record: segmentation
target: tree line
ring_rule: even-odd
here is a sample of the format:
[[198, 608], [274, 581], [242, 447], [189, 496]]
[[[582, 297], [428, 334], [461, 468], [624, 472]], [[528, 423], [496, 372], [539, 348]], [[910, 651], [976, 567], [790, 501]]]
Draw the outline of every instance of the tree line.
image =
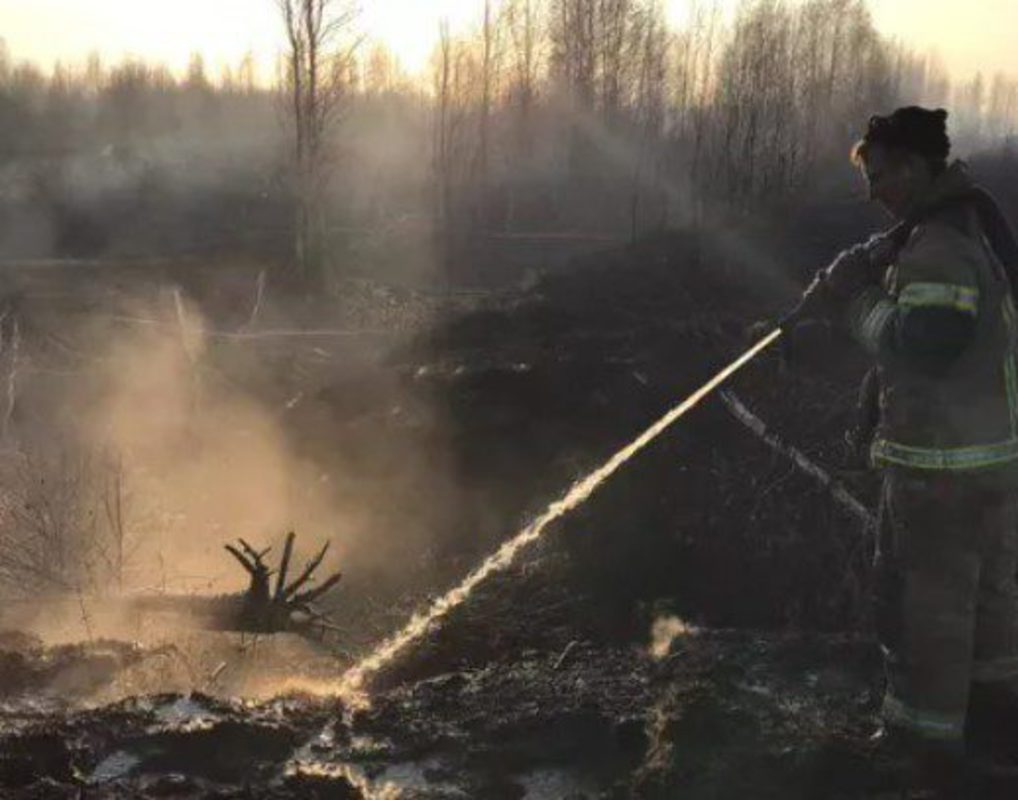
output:
[[80, 67], [58, 66], [47, 73], [0, 50], [0, 169], [29, 160], [50, 163], [83, 154], [151, 165], [172, 151], [178, 163], [245, 153], [233, 175], [247, 171], [243, 190], [281, 197], [298, 276], [307, 282], [328, 265], [332, 230], [352, 226], [377, 226], [408, 215], [427, 222], [444, 254], [453, 256], [478, 235], [607, 230], [622, 237], [693, 221], [717, 210], [751, 213], [814, 202], [822, 192], [844, 187], [848, 150], [871, 114], [912, 102], [949, 107], [954, 137], [970, 150], [1013, 138], [1018, 111], [1018, 80], [1002, 74], [954, 80], [936, 58], [883, 36], [875, 27], [864, 0], [746, 0], [731, 17], [711, 0], [693, 2], [682, 27], [669, 27], [662, 0], [479, 0], [476, 26], [456, 33], [442, 23], [427, 74], [409, 77], [384, 45], [362, 40], [353, 6], [344, 0], [275, 0], [280, 13], [282, 51], [272, 87], [259, 81], [252, 57], [212, 78], [197, 54], [183, 76], [134, 59], [106, 66], [96, 56]]

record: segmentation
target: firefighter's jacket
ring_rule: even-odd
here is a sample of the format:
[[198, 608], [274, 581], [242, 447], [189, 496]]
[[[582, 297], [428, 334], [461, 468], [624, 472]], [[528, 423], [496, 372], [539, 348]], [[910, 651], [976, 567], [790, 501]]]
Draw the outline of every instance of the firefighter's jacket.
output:
[[1005, 466], [1018, 460], [1018, 370], [1016, 366], [1016, 313], [1006, 273], [987, 241], [974, 208], [950, 200], [969, 191], [973, 184], [963, 163], [955, 162], [935, 180], [922, 206], [934, 210], [917, 225], [878, 285], [869, 285], [847, 304], [848, 325], [855, 336], [878, 360], [881, 373], [880, 422], [870, 453], [875, 466], [896, 465], [923, 470], [970, 471]]

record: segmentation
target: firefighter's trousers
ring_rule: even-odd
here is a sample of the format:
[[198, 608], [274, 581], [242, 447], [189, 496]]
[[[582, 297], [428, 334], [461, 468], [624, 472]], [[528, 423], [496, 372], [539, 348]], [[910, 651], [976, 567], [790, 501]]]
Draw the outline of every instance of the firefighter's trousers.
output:
[[886, 660], [888, 686], [883, 705], [884, 722], [924, 741], [959, 745], [963, 742], [967, 707], [973, 681], [999, 688], [1006, 695], [1018, 698], [1018, 589], [1016, 578], [1018, 554], [1018, 494], [998, 476], [888, 469], [884, 476], [876, 566], [876, 622]]

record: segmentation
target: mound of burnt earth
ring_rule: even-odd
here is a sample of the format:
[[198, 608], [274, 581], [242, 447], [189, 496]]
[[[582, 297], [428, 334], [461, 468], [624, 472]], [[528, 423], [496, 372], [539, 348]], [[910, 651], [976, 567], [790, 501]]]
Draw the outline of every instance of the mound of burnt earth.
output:
[[[373, 797], [388, 787], [398, 797], [558, 798], [644, 796], [735, 797], [763, 778], [776, 797], [811, 774], [818, 780], [828, 771], [826, 731], [851, 728], [851, 716], [868, 698], [856, 646], [850, 642], [786, 640], [747, 635], [698, 633], [679, 638], [664, 659], [654, 662], [635, 649], [573, 646], [558, 654], [527, 650], [479, 669], [454, 671], [378, 694], [370, 708], [348, 715], [334, 703], [295, 697], [257, 706], [225, 702], [201, 695], [167, 695], [135, 700], [64, 717], [6, 716], [0, 739], [0, 784], [6, 797], [71, 796], [76, 786], [92, 797], [223, 796], [272, 797]], [[767, 745], [758, 741], [766, 729]]]
[[[686, 631], [661, 646], [655, 659], [639, 648], [577, 644], [557, 653], [526, 649], [480, 668], [456, 670], [377, 693], [370, 707], [354, 711], [332, 700], [293, 696], [262, 704], [227, 702], [197, 694], [156, 696], [63, 716], [5, 715], [0, 733], [0, 795], [13, 798], [308, 798], [433, 800], [459, 798], [552, 800], [805, 798], [891, 798], [901, 779], [901, 764], [874, 758], [867, 741], [876, 698], [874, 652], [865, 641], [837, 635], [785, 635], [727, 631]], [[1013, 797], [1014, 786], [988, 776], [976, 797]]]
[[161, 659], [173, 651], [172, 647], [146, 649], [136, 644], [113, 640], [98, 640], [47, 647], [37, 637], [16, 631], [0, 631], [0, 702], [7, 708], [36, 704], [44, 699], [49, 707], [59, 707], [73, 703], [74, 699], [92, 695], [107, 687], [126, 671], [148, 660]]
[[[454, 444], [459, 481], [470, 489], [458, 535], [445, 541], [450, 563], [458, 569], [481, 557], [744, 350], [746, 326], [794, 300], [794, 283], [786, 278], [762, 279], [752, 249], [732, 248], [726, 240], [670, 233], [627, 249], [594, 256], [547, 280], [503, 308], [464, 316], [419, 341], [405, 357], [419, 389], [443, 409]], [[495, 579], [453, 617], [432, 644], [436, 669], [466, 657], [482, 662], [503, 647], [538, 641], [560, 648], [572, 639], [645, 637], [654, 615], [663, 608], [708, 625], [843, 628], [859, 622], [865, 594], [867, 539], [859, 524], [822, 487], [746, 429], [713, 397], [636, 457], [537, 545], [512, 572]], [[842, 432], [851, 420], [863, 361], [846, 341], [827, 335], [797, 342], [799, 356], [791, 367], [774, 352], [747, 368], [732, 386], [785, 439], [833, 470], [845, 465]], [[868, 503], [871, 487], [865, 480], [856, 489]], [[445, 635], [451, 639], [444, 658], [437, 652]]]
[[867, 764], [864, 743], [875, 694], [867, 679], [873, 674], [872, 649], [857, 639], [825, 636], [794, 637], [734, 632], [688, 631], [662, 647], [656, 661], [640, 648], [573, 643], [557, 654], [536, 649], [518, 651], [481, 668], [456, 670], [381, 693], [372, 710], [354, 716], [354, 724], [380, 755], [377, 781], [400, 774], [391, 761], [411, 759], [438, 779], [466, 781], [469, 797], [586, 798], [625, 798], [861, 797], [894, 779], [880, 764]]
[[132, 699], [96, 710], [49, 716], [5, 714], [0, 739], [0, 783], [4, 797], [218, 797], [226, 786], [235, 793], [251, 786], [264, 791], [243, 795], [252, 797], [307, 796], [292, 792], [272, 795], [271, 786], [284, 780], [283, 768], [296, 750], [335, 714], [335, 708], [303, 701], [297, 714], [292, 703], [280, 701], [256, 707], [195, 695], [166, 695]]

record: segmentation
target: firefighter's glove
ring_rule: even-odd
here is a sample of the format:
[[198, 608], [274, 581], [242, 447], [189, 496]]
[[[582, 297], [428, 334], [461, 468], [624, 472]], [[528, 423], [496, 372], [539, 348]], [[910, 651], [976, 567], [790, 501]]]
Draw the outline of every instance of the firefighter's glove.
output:
[[896, 228], [891, 230], [873, 235], [865, 244], [870, 267], [873, 272], [874, 281], [879, 282], [889, 266], [894, 263], [897, 258], [901, 246], [898, 237], [898, 232]]
[[886, 270], [894, 261], [897, 255], [897, 245], [891, 232], [874, 234], [868, 241], [841, 252], [829, 266], [819, 271], [804, 293], [798, 305], [779, 322], [780, 326], [788, 333], [805, 320], [830, 320], [849, 301], [865, 288], [880, 282]]
[[846, 300], [854, 296], [872, 282], [870, 278], [872, 271], [870, 267], [869, 260], [865, 245], [858, 245], [841, 252], [835, 259], [822, 273], [822, 279], [832, 297], [841, 300]]
[[869, 286], [879, 283], [888, 266], [893, 262], [896, 256], [896, 247], [890, 234], [882, 233], [873, 236], [865, 243], [850, 248], [842, 252], [821, 274], [832, 297], [840, 301], [847, 301]]

